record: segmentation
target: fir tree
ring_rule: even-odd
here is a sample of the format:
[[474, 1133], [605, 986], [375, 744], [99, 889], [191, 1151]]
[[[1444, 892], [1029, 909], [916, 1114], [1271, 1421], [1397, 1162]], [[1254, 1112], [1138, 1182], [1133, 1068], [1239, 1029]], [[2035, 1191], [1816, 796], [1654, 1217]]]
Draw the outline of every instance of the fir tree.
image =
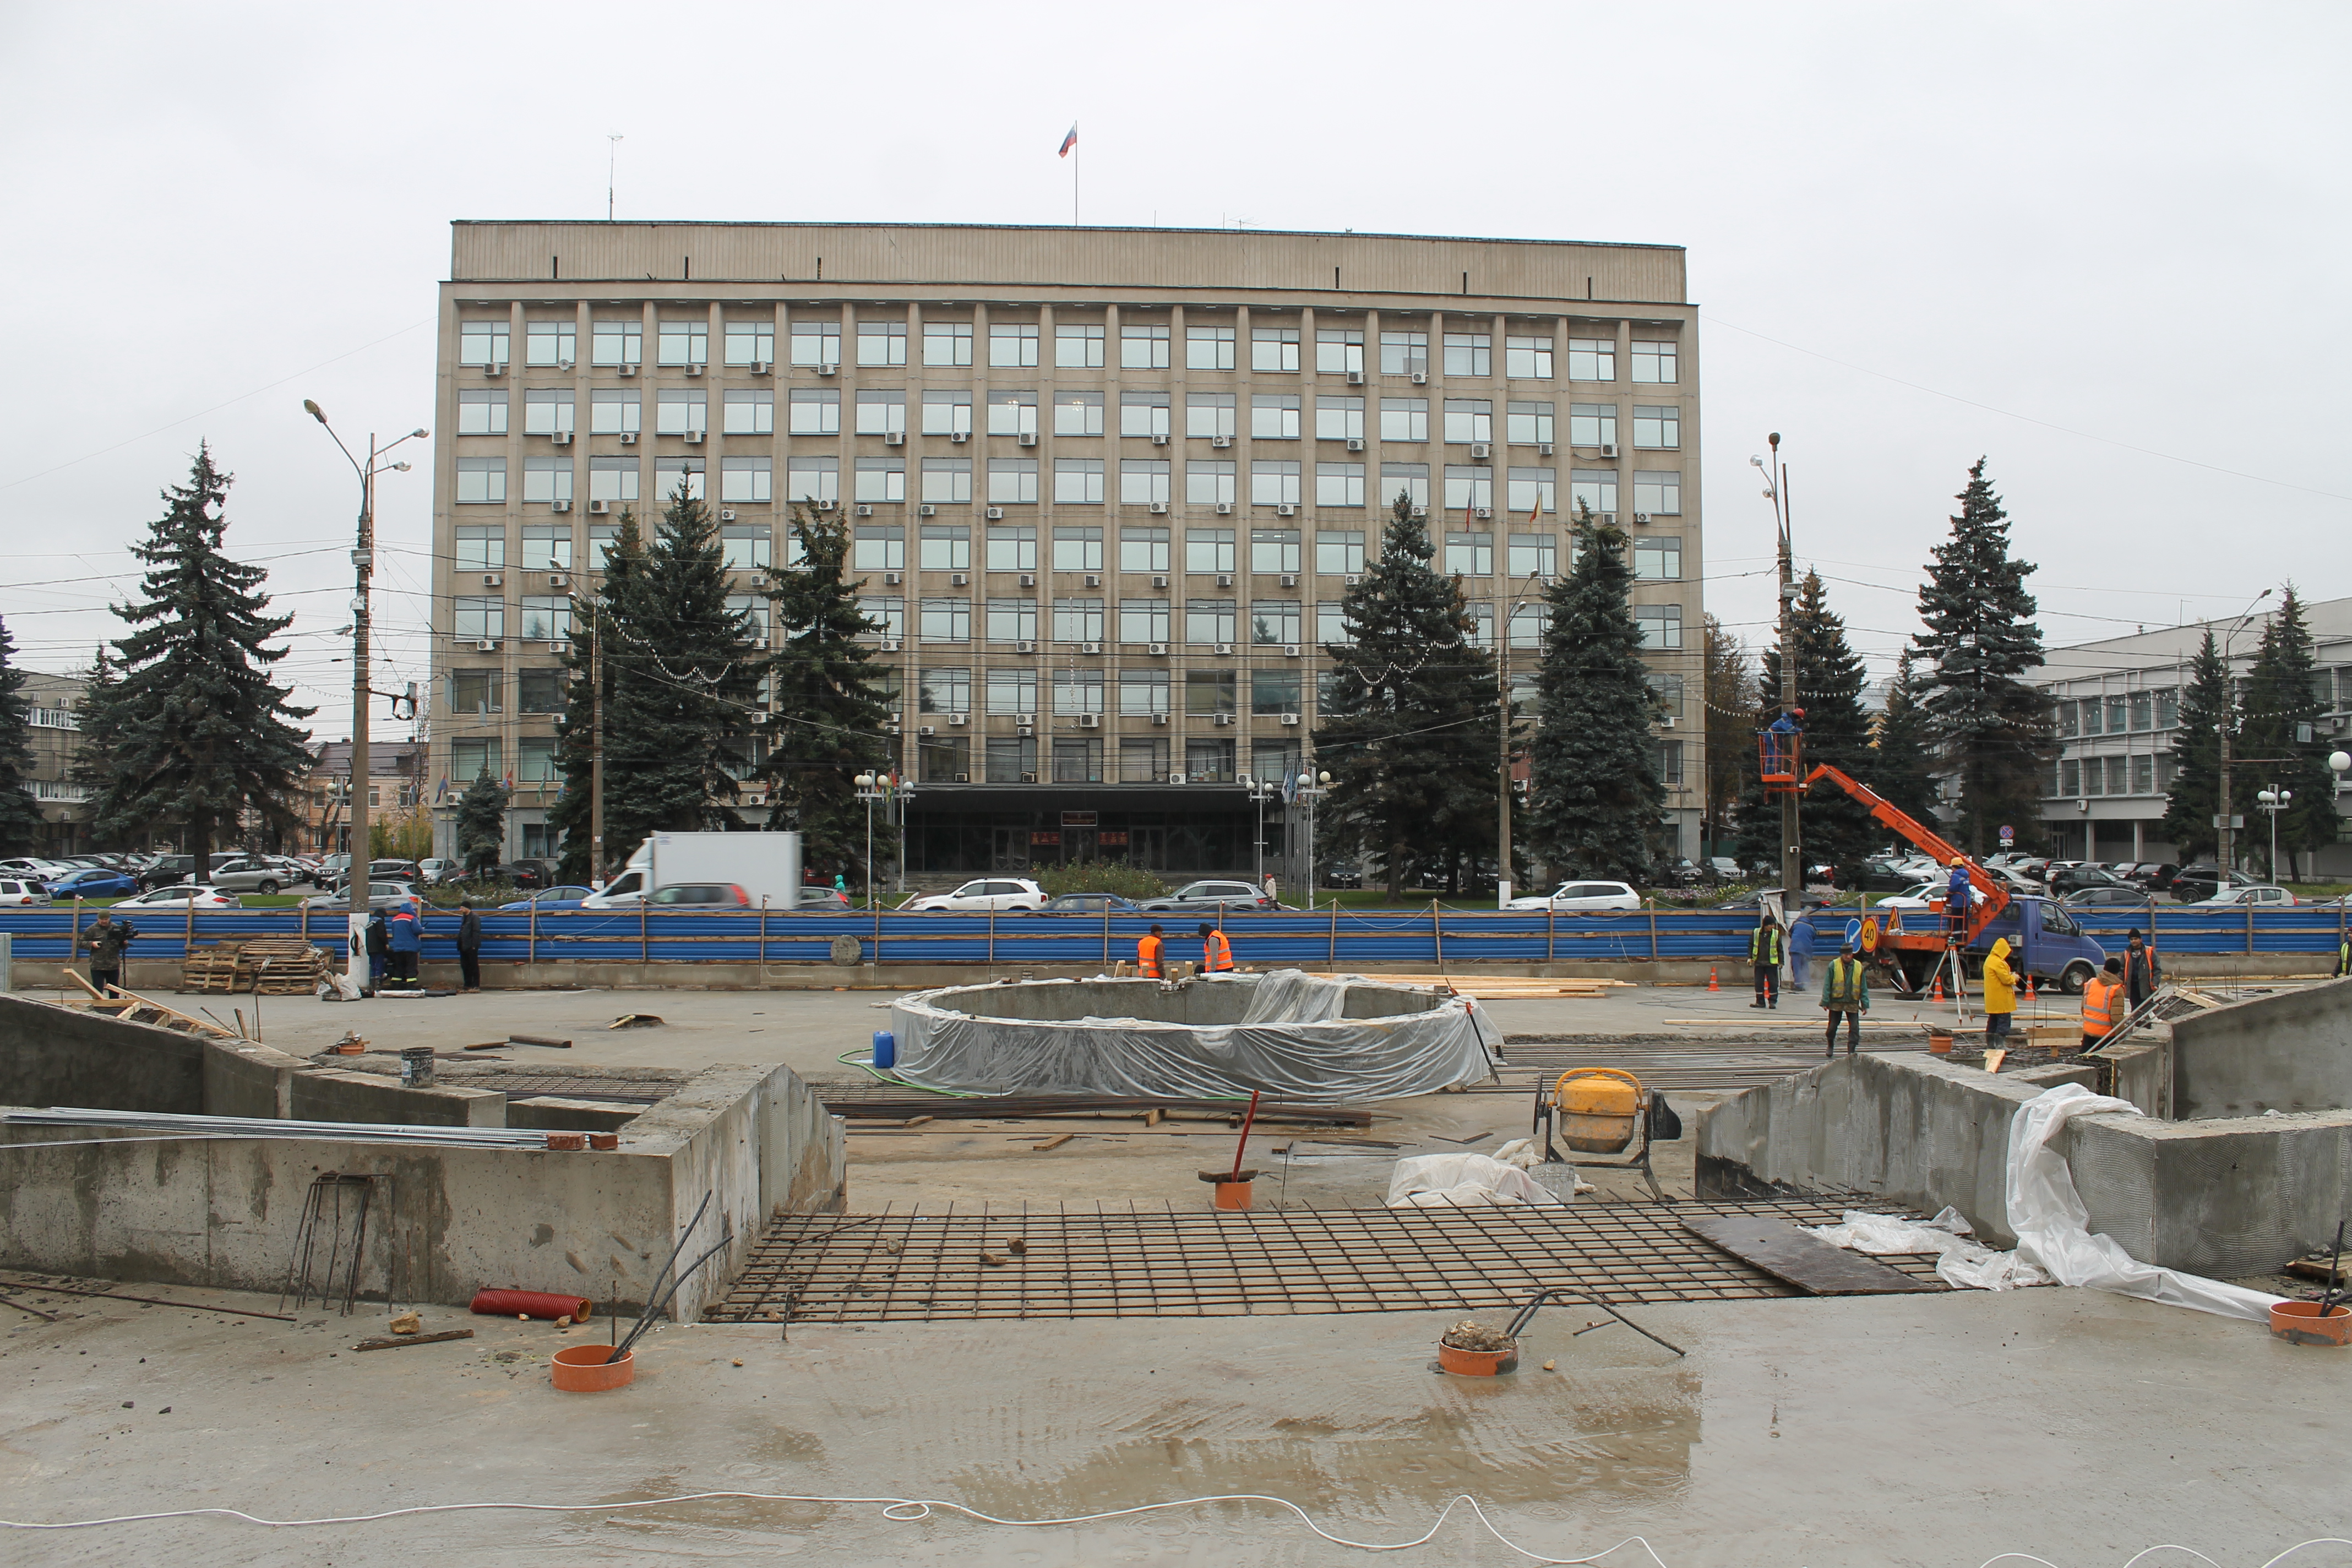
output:
[[889, 767], [895, 749], [882, 729], [893, 711], [875, 692], [873, 683], [882, 672], [856, 638], [876, 629], [857, 605], [857, 584], [845, 578], [850, 535], [845, 525], [803, 503], [792, 510], [804, 558], [793, 566], [768, 571], [766, 590], [781, 631], [781, 645], [766, 662], [772, 710], [762, 728], [770, 742], [764, 773], [772, 782], [770, 826], [801, 832], [804, 865], [844, 869], [853, 883], [863, 879], [866, 810], [856, 799], [852, 779], [859, 771]]
[[1661, 850], [1665, 791], [1658, 773], [1657, 704], [1641, 653], [1643, 635], [1631, 608], [1632, 574], [1625, 533], [1581, 509], [1573, 528], [1574, 566], [1549, 591], [1550, 617], [1539, 680], [1540, 725], [1531, 743], [1531, 837], [1553, 866], [1580, 875], [1643, 882]]
[[22, 695], [26, 677], [14, 664], [14, 645], [4, 623], [0, 623], [0, 856], [17, 857], [33, 853], [45, 826], [32, 790], [35, 763], [30, 738], [29, 701]]
[[465, 791], [458, 803], [455, 828], [458, 858], [467, 872], [482, 872], [499, 864], [505, 846], [508, 793], [485, 767]]
[[[1824, 584], [1816, 571], [1809, 571], [1801, 582], [1790, 626], [1796, 663], [1797, 706], [1802, 710], [1801, 772], [1826, 763], [1874, 789], [1877, 756], [1871, 748], [1870, 720], [1861, 702], [1867, 670], [1847, 642], [1844, 621], [1827, 608]], [[1842, 789], [1826, 784], [1805, 795], [1801, 809], [1801, 834], [1807, 863], [1829, 862], [1843, 885], [1855, 885], [1862, 858], [1888, 837], [1862, 805]], [[1741, 804], [1741, 858], [1778, 865], [1780, 850], [1780, 801], [1765, 797], [1759, 778], [1749, 784]], [[1759, 702], [1747, 745], [1755, 748], [1754, 733], [1771, 723], [1780, 712], [1781, 659], [1778, 645], [1766, 647], [1759, 687]]]
[[1458, 865], [1493, 843], [1496, 826], [1500, 710], [1494, 660], [1469, 641], [1473, 627], [1458, 583], [1433, 570], [1433, 545], [1408, 495], [1398, 496], [1379, 557], [1342, 603], [1349, 644], [1326, 646], [1333, 665], [1316, 738], [1319, 763], [1334, 777], [1321, 819], [1323, 836], [1334, 849], [1378, 855], [1392, 898], [1402, 894], [1405, 874], [1416, 861]]
[[1870, 773], [1871, 786], [1891, 804], [1923, 824], [1934, 826], [1937, 797], [1933, 741], [1929, 721], [1923, 705], [1927, 684], [1916, 668], [1914, 651], [1906, 647], [1899, 655], [1895, 671], [1887, 688], [1885, 707], [1875, 727], [1875, 759]]
[[114, 607], [117, 616], [137, 629], [114, 643], [115, 662], [85, 697], [82, 739], [99, 832], [115, 838], [144, 834], [161, 819], [178, 819], [199, 880], [207, 877], [212, 847], [249, 812], [268, 828], [289, 832], [299, 824], [292, 802], [310, 759], [299, 721], [315, 710], [293, 706], [267, 672], [288, 650], [268, 646], [293, 618], [269, 616], [264, 569], [234, 562], [220, 552], [226, 524], [223, 510], [232, 478], [214, 468], [208, 448], [199, 448], [187, 484], [164, 489], [165, 512], [131, 552], [147, 566], [137, 602]]
[[2037, 568], [2011, 555], [2008, 517], [1986, 476], [1982, 458], [1971, 468], [1948, 542], [1937, 547], [1917, 602], [1926, 629], [1916, 640], [1918, 651], [1934, 665], [1925, 705], [1943, 765], [1959, 780], [1958, 819], [1952, 835], [1973, 854], [1986, 853], [2004, 823], [2027, 830], [2039, 820], [2048, 767], [2054, 752], [2052, 703], [2024, 679], [2043, 662], [2036, 600], [2025, 590], [2025, 579]]
[[2216, 851], [2219, 840], [2212, 818], [2219, 814], [2219, 763], [2221, 726], [2230, 719], [2227, 669], [2213, 632], [2209, 626], [2189, 667], [2189, 678], [2181, 693], [2177, 726], [2170, 744], [2175, 767], [2159, 830], [2185, 862], [2204, 858]]
[[[609, 647], [617, 622], [635, 616], [634, 594], [644, 569], [644, 542], [633, 510], [625, 509], [618, 519], [618, 534], [599, 563], [591, 563], [602, 574], [592, 593], [574, 597], [574, 609], [588, 624], [576, 631], [563, 663], [568, 675], [564, 708], [556, 726], [556, 759], [563, 781], [547, 819], [562, 843], [558, 875], [564, 881], [585, 884], [626, 858], [635, 840], [624, 845], [616, 835], [609, 835], [605, 868], [592, 867], [595, 697], [593, 683], [600, 647]], [[603, 700], [610, 709], [620, 668], [610, 660], [601, 661]]]
[[1752, 714], [1758, 699], [1746, 646], [1710, 614], [1704, 618], [1703, 674], [1704, 730], [1706, 740], [1706, 835], [1711, 854], [1724, 853], [1732, 837], [1732, 826], [1747, 782], [1757, 771]]
[[[2294, 587], [2288, 584], [2277, 609], [2266, 622], [2246, 684], [2240, 752], [2251, 760], [2243, 768], [2233, 764], [2232, 792], [2250, 828], [2239, 842], [2267, 856], [2272, 840], [2257, 796], [2265, 788], [2290, 790], [2294, 800], [2278, 816], [2276, 843], [2291, 872], [2296, 851], [2315, 851], [2336, 841], [2338, 819], [2335, 805], [2335, 776], [2324, 760], [2331, 748], [2321, 721], [2326, 708], [2315, 690], [2319, 671], [2315, 643]], [[2273, 864], [2267, 876], [2275, 882], [2281, 874]]]

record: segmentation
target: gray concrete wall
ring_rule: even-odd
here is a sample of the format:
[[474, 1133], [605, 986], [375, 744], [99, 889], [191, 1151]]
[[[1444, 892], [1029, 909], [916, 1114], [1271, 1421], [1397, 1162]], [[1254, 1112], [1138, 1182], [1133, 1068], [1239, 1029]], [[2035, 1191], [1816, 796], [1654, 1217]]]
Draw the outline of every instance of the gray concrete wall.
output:
[[2291, 1111], [2341, 1110], [2352, 1105], [2352, 978], [2246, 1001], [2180, 1018], [2171, 1026], [2173, 1115], [2182, 1121], [2256, 1115], [2269, 1110]]
[[442, 1086], [404, 1087], [395, 1079], [367, 1073], [315, 1068], [296, 1074], [291, 1086], [291, 1116], [303, 1121], [381, 1123], [407, 1126], [505, 1127], [506, 1095], [496, 1091]]
[[506, 1108], [506, 1125], [510, 1128], [552, 1131], [616, 1131], [642, 1114], [640, 1107], [551, 1096], [536, 1096], [509, 1100]]
[[170, 1030], [45, 1005], [16, 996], [0, 996], [0, 1103], [37, 1107], [72, 1106], [194, 1115], [205, 1110], [206, 1051], [199, 1039]]

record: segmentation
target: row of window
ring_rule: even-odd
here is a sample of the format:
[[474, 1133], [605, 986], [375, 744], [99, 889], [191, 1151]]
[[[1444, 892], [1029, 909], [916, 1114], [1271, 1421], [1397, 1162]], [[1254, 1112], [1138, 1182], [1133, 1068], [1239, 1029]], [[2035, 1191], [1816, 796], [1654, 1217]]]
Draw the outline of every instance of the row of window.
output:
[[[904, 318], [856, 321], [853, 359], [842, 353], [843, 324], [837, 315], [790, 321], [783, 363], [806, 367], [844, 364], [885, 368], [909, 364], [908, 326]], [[1367, 374], [1367, 334], [1361, 330], [1318, 328], [1310, 346], [1297, 327], [1261, 324], [1251, 327], [1247, 352], [1253, 374], [1299, 374], [1308, 351], [1319, 374]], [[1108, 369], [1113, 351], [1104, 324], [1064, 321], [1054, 328], [1050, 363], [1057, 368]], [[1503, 334], [1502, 372], [1509, 379], [1554, 379], [1559, 340], [1548, 330]], [[655, 336], [657, 366], [707, 365], [710, 361], [710, 328], [707, 317], [660, 321]], [[1440, 332], [1437, 363], [1446, 377], [1486, 377], [1495, 374], [1494, 334], [1481, 330]], [[984, 361], [991, 368], [1034, 368], [1045, 363], [1043, 331], [1036, 323], [991, 322]], [[1122, 324], [1116, 351], [1119, 369], [1172, 369], [1176, 342], [1170, 326], [1131, 322]], [[640, 318], [593, 321], [588, 363], [598, 367], [643, 363], [645, 326]], [[975, 365], [975, 327], [969, 321], [926, 321], [921, 327], [920, 364], [953, 368]], [[1234, 371], [1241, 364], [1237, 327], [1189, 325], [1181, 342], [1188, 370]], [[524, 364], [568, 368], [580, 362], [574, 319], [526, 321]], [[726, 321], [722, 363], [739, 368], [780, 363], [772, 320]], [[505, 319], [473, 319], [459, 323], [460, 363], [470, 366], [512, 363], [510, 322]], [[1431, 366], [1431, 333], [1393, 328], [1378, 333], [1377, 365], [1382, 375], [1427, 374]], [[1672, 339], [1633, 339], [1628, 351], [1630, 379], [1639, 384], [1674, 384], [1678, 380], [1678, 344]], [[1609, 382], [1618, 380], [1616, 338], [1567, 338], [1567, 380]]]
[[2114, 734], [2174, 728], [2179, 722], [2179, 689], [2168, 688], [2059, 701], [2056, 705], [2060, 736]]
[[2169, 753], [2144, 753], [2062, 760], [2053, 770], [2051, 780], [2053, 795], [2062, 797], [2165, 794], [2170, 790], [2176, 761]]
[[[828, 456], [788, 458], [783, 499], [835, 504], [845, 499], [869, 504], [1023, 505], [1040, 503], [1047, 477], [1056, 506], [1101, 506], [1109, 500], [1114, 481], [1121, 506], [1174, 505], [1180, 470], [1186, 506], [1239, 505], [1244, 465], [1225, 460], [1125, 460], [1113, 464], [1096, 458], [918, 458], [915, 494], [908, 495], [908, 461], [897, 456], [852, 459], [850, 494], [843, 496], [843, 459]], [[1310, 476], [1318, 507], [1385, 506], [1401, 494], [1424, 510], [1432, 505], [1432, 464], [1361, 462], [1253, 459], [1247, 466], [1249, 505], [1304, 505]], [[454, 500], [460, 505], [505, 505], [509, 500], [509, 463], [506, 458], [457, 458]], [[772, 457], [722, 457], [718, 500], [729, 503], [769, 503], [777, 500]], [[570, 456], [522, 458], [520, 500], [529, 504], [575, 500], [579, 467]], [[1558, 512], [1555, 468], [1508, 466], [1501, 470], [1505, 508], [1514, 515]], [[1445, 510], [1494, 508], [1498, 470], [1489, 464], [1443, 465], [1438, 475]], [[644, 464], [638, 458], [588, 458], [588, 500], [607, 502], [641, 501]], [[709, 499], [709, 460], [698, 458], [654, 458], [655, 499]], [[1683, 510], [1679, 470], [1636, 470], [1631, 475], [1633, 512], [1676, 516]], [[1570, 474], [1569, 509], [1617, 512], [1621, 473], [1615, 469], [1574, 469]]]

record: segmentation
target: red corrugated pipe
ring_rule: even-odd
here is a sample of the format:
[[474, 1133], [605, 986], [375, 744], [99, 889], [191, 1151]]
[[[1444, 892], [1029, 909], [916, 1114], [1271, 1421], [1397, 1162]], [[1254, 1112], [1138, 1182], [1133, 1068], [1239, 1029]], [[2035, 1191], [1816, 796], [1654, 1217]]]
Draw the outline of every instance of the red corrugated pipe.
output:
[[469, 1304], [472, 1313], [509, 1317], [522, 1315], [549, 1321], [566, 1316], [575, 1322], [584, 1321], [591, 1316], [592, 1303], [583, 1297], [510, 1289], [486, 1289], [479, 1290]]

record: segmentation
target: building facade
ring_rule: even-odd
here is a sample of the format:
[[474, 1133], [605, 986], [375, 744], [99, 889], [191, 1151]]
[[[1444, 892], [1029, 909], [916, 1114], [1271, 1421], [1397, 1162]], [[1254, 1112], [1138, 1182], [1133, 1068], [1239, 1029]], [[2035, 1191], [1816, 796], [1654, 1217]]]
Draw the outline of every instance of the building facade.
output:
[[36, 853], [58, 856], [79, 855], [93, 847], [88, 789], [73, 777], [80, 742], [79, 707], [87, 689], [87, 680], [78, 677], [25, 671], [22, 695], [26, 702], [34, 763], [30, 785], [44, 821], [43, 837]]
[[[314, 762], [301, 786], [299, 847], [302, 852], [327, 855], [350, 852], [351, 742], [344, 741], [314, 744]], [[374, 740], [370, 745], [368, 804], [372, 824], [382, 825], [405, 816], [423, 801], [426, 748], [421, 742]]]
[[459, 222], [440, 306], [435, 495], [436, 716], [429, 777], [512, 776], [509, 854], [546, 855], [572, 595], [589, 587], [625, 508], [649, 521], [680, 483], [714, 505], [745, 607], [760, 613], [759, 572], [794, 560], [789, 501], [844, 512], [898, 721], [908, 870], [945, 876], [1104, 857], [1173, 872], [1255, 870], [1262, 855], [1297, 876], [1301, 807], [1255, 801], [1246, 784], [1307, 769], [1326, 644], [1344, 641], [1339, 600], [1377, 553], [1391, 499], [1410, 495], [1522, 701], [1531, 697], [1549, 578], [1568, 569], [1568, 520], [1580, 501], [1629, 528], [1655, 682], [1667, 712], [1658, 738], [1680, 854], [1697, 854], [1703, 758], [1696, 314], [1679, 247], [1334, 234], [840, 225]]
[[[2181, 694], [2190, 682], [2192, 662], [2209, 631], [2221, 640], [2233, 680], [2250, 673], [2265, 616], [2243, 621], [2191, 624], [2052, 650], [2033, 679], [2054, 701], [2061, 753], [2046, 787], [2044, 819], [2057, 858], [2094, 860], [2176, 861], [2181, 858], [2160, 827], [2171, 783]], [[2352, 598], [2304, 605], [2319, 666], [2316, 692], [2326, 711], [2319, 741], [2343, 744], [2352, 734]], [[2338, 843], [2317, 856], [2317, 872], [2328, 878], [2352, 874], [2352, 840], [2340, 826]], [[2264, 840], [2263, 825], [2256, 818], [2239, 832], [2242, 855]]]

